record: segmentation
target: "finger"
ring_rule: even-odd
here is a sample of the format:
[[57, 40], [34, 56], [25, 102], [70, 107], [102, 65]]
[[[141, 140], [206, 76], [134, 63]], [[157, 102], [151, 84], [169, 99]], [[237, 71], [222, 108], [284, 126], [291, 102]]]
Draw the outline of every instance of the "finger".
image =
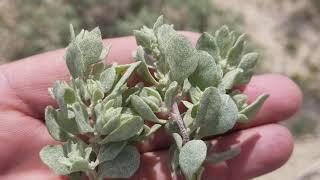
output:
[[[256, 118], [250, 123], [246, 124], [241, 124], [237, 125], [236, 129], [243, 129], [260, 125], [271, 123], [275, 123], [288, 118], [295, 114], [299, 109], [302, 103], [302, 95], [301, 91], [297, 85], [293, 81], [286, 77], [281, 75], [275, 74], [267, 74], [253, 77], [249, 84], [248, 84], [244, 90], [244, 93], [248, 95], [249, 99], [249, 103], [255, 100], [260, 94], [266, 93], [270, 95], [269, 97], [258, 113]], [[146, 142], [139, 145], [139, 149], [143, 152], [166, 148], [169, 146], [172, 141], [171, 137], [166, 135], [164, 129], [160, 129], [154, 136]]]
[[285, 76], [278, 74], [267, 74], [263, 75], [254, 76], [249, 83], [244, 89], [244, 93], [248, 95], [248, 104], [256, 100], [258, 96], [264, 93], [269, 94], [269, 97], [263, 105], [261, 109], [254, 120], [247, 124], [243, 124], [239, 125], [239, 128], [246, 128], [260, 125], [270, 123], [275, 123], [288, 118], [295, 114], [300, 108], [303, 101], [303, 95], [300, 89], [292, 80]]
[[[293, 141], [292, 137], [286, 128], [276, 124], [270, 124], [236, 132], [230, 135], [223, 137], [216, 142], [218, 146], [212, 147], [217, 151], [226, 150], [230, 146], [234, 144], [240, 144], [241, 152], [238, 156], [233, 159], [226, 162], [215, 165], [207, 164], [202, 178], [207, 180], [211, 179], [228, 180], [241, 180], [253, 178], [277, 169], [285, 163], [291, 155], [293, 148]], [[171, 179], [168, 164], [169, 164], [168, 153], [167, 151], [159, 151], [157, 152], [149, 152], [142, 155], [142, 161], [138, 171], [133, 179], [163, 179], [161, 180]]]
[[[68, 80], [70, 76], [68, 72], [67, 68], [63, 59], [64, 49], [58, 50], [30, 57], [17, 61], [13, 63], [0, 66], [0, 77], [4, 76], [0, 83], [0, 90], [7, 89], [7, 92], [1, 92], [1, 94], [9, 93], [17, 95], [17, 99], [28, 105], [24, 112], [35, 117], [40, 118], [43, 116], [43, 109], [49, 104], [53, 104], [54, 102], [48, 93], [47, 89], [53, 85], [56, 80]], [[104, 40], [104, 45], [108, 44], [112, 44], [112, 48], [107, 58], [109, 63], [116, 62], [123, 64], [126, 63], [133, 62], [132, 53], [137, 47], [134, 37], [127, 37], [115, 38]], [[199, 34], [190, 32], [180, 32], [185, 35], [194, 43], [199, 35]]]

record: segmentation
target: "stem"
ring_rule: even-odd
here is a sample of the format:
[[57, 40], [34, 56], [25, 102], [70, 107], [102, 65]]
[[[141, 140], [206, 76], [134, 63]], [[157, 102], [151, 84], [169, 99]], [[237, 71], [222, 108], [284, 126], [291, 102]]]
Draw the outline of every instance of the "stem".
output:
[[180, 112], [176, 101], [174, 101], [172, 109], [172, 112], [170, 113], [171, 117], [174, 121], [176, 121], [177, 124], [183, 139], [184, 144], [188, 142], [189, 140], [189, 136], [187, 132], [187, 130], [180, 114]]

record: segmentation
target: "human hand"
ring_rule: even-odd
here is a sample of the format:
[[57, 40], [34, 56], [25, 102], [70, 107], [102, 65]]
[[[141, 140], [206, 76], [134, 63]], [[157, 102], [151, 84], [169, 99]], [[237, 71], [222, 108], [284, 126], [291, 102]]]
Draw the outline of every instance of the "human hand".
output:
[[[48, 144], [56, 144], [47, 131], [44, 121], [44, 108], [49, 104], [56, 104], [49, 95], [47, 89], [57, 80], [69, 80], [69, 75], [62, 57], [65, 50], [58, 50], [24, 59], [13, 63], [0, 66], [0, 166], [1, 180], [13, 180], [26, 179], [41, 180], [46, 179], [50, 180], [63, 179], [63, 177], [56, 175], [43, 164], [39, 157], [39, 152], [42, 147]], [[244, 90], [249, 97], [250, 102], [263, 93], [268, 93], [270, 96], [263, 106], [256, 119], [249, 124], [239, 126], [232, 132], [211, 142], [218, 144], [213, 148], [217, 151], [223, 150], [234, 144], [240, 144], [242, 151], [236, 158], [217, 165], [206, 165], [206, 169], [203, 175], [204, 179], [230, 180], [239, 180], [252, 178], [269, 172], [279, 167], [287, 161], [293, 149], [293, 140], [287, 129], [275, 123], [292, 116], [300, 107], [302, 100], [302, 94], [298, 87], [289, 79], [280, 75], [268, 74], [254, 77]], [[141, 154], [141, 164], [138, 171], [132, 179], [171, 179], [170, 172], [168, 166], [167, 150], [170, 139], [159, 131], [153, 139], [139, 147]], [[114, 60], [120, 64], [132, 61], [131, 54], [137, 47], [133, 37], [125, 37], [106, 40], [112, 44], [112, 49], [108, 57], [108, 61]], [[198, 38], [198, 34], [185, 32], [183, 33], [194, 41]]]

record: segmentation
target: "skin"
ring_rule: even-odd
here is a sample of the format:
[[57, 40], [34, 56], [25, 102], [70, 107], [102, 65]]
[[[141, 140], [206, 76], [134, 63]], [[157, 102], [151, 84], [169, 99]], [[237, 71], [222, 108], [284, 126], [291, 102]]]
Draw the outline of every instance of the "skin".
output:
[[[31, 179], [36, 180], [48, 179], [56, 180], [65, 178], [54, 174], [41, 162], [38, 155], [41, 148], [47, 144], [57, 144], [49, 135], [44, 123], [44, 108], [49, 104], [57, 106], [55, 102], [48, 94], [47, 90], [57, 80], [69, 80], [69, 75], [63, 57], [64, 50], [58, 50], [22, 59], [13, 63], [0, 65], [0, 174], [0, 179], [5, 180]], [[255, 76], [247, 86], [242, 88], [249, 97], [249, 102], [253, 101], [257, 96], [267, 92], [270, 96], [254, 121], [245, 125], [239, 125], [230, 133], [210, 141], [216, 145], [214, 150], [218, 152], [226, 149], [233, 144], [239, 144], [242, 149], [241, 154], [229, 161], [216, 165], [207, 165], [203, 177], [208, 180], [213, 178], [221, 180], [242, 180], [259, 176], [277, 169], [287, 161], [293, 151], [293, 139], [288, 130], [277, 123], [290, 117], [298, 110], [302, 102], [302, 93], [296, 84], [286, 77], [278, 74], [266, 74]], [[141, 165], [138, 171], [132, 179], [159, 179], [163, 180], [170, 179], [170, 173], [167, 165], [168, 161], [167, 150], [170, 139], [160, 131], [153, 139], [139, 146], [142, 157]], [[106, 40], [105, 43], [111, 43], [113, 47], [108, 57], [108, 62], [128, 63], [132, 62], [131, 53], [137, 47], [133, 36]], [[199, 35], [194, 33], [181, 32], [195, 42]]]

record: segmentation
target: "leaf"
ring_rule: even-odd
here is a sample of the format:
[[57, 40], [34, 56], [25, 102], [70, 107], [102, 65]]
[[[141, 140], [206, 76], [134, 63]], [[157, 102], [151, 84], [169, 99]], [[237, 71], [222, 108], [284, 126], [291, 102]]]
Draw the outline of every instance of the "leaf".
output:
[[208, 53], [212, 56], [216, 63], [218, 62], [218, 50], [216, 46], [214, 37], [210, 34], [206, 32], [204, 32], [200, 37], [197, 42], [196, 45], [196, 49], [208, 52]]
[[159, 16], [154, 24], [153, 29], [153, 31], [157, 32], [158, 28], [163, 25], [164, 21], [163, 23], [164, 19], [163, 21], [163, 15], [162, 15], [160, 16]]
[[58, 110], [56, 111], [57, 115], [56, 121], [60, 128], [69, 133], [73, 134], [77, 134], [79, 133], [79, 129], [76, 121], [75, 120], [75, 116], [73, 111], [69, 110], [67, 114], [68, 115], [64, 115], [60, 110]]
[[192, 112], [192, 108], [189, 108], [185, 114], [183, 118], [184, 123], [187, 128], [191, 128], [190, 127], [193, 123], [195, 119], [196, 118], [193, 118], [191, 114]]
[[197, 126], [201, 127], [200, 130], [201, 133], [208, 134], [211, 129], [215, 127], [218, 123], [218, 117], [220, 113], [220, 109], [222, 102], [221, 98], [217, 89], [213, 87], [209, 87], [204, 91], [200, 100], [198, 111], [197, 113], [195, 122]]
[[146, 104], [150, 107], [153, 112], [159, 112], [160, 110], [160, 102], [159, 104], [157, 100], [155, 101], [153, 97], [141, 97]]
[[[270, 96], [267, 94], [263, 94], [261, 95], [252, 103], [245, 108], [240, 111], [239, 113], [244, 115], [246, 116], [248, 120], [244, 122], [248, 122], [247, 121], [252, 119], [253, 118], [254, 118], [261, 108], [263, 104], [267, 99]], [[242, 120], [241, 122], [243, 122]]]
[[173, 102], [174, 104], [175, 97], [177, 94], [178, 87], [178, 83], [176, 81], [172, 81], [174, 82], [171, 82], [166, 92], [165, 93], [164, 101], [166, 106], [170, 111], [172, 108]]
[[82, 56], [80, 48], [74, 39], [68, 46], [66, 50], [65, 56], [65, 60], [69, 71], [73, 79], [75, 79], [79, 77], [83, 77], [83, 76], [85, 69], [85, 65], [82, 59]]
[[73, 89], [70, 88], [66, 82], [62, 81], [57, 81], [54, 86], [52, 90], [52, 92], [59, 105], [61, 111], [66, 115], [67, 113], [67, 104], [71, 104], [75, 102], [76, 97], [75, 96]]
[[65, 131], [60, 128], [56, 121], [57, 117], [57, 113], [56, 112], [53, 108], [52, 106], [47, 106], [45, 110], [45, 120], [46, 126], [48, 130], [48, 131], [53, 138], [54, 139], [58, 141], [64, 142], [68, 140], [70, 138], [69, 134], [65, 132]]
[[243, 72], [243, 70], [239, 68], [235, 68], [237, 69], [234, 69], [226, 73], [224, 77], [222, 79], [221, 83], [219, 85], [219, 89], [224, 90], [228, 90], [233, 88], [236, 84], [238, 79], [239, 79], [239, 75]]
[[98, 117], [97, 120], [96, 126], [95, 127], [97, 132], [103, 135], [106, 135], [110, 133], [120, 125], [120, 119], [122, 108], [112, 108], [111, 106], [111, 108], [106, 111], [105, 111], [103, 115]]
[[232, 97], [232, 98], [235, 102], [239, 110], [241, 110], [244, 105], [245, 107], [248, 96], [244, 94], [237, 94], [233, 96]]
[[157, 29], [157, 31], [156, 35], [159, 46], [160, 51], [163, 53], [165, 53], [166, 48], [167, 50], [168, 43], [175, 35], [176, 37], [176, 32], [171, 25], [165, 24], [161, 26]]
[[236, 105], [229, 95], [223, 94], [219, 95], [218, 90], [214, 88], [208, 89], [204, 93], [201, 99], [199, 109], [196, 118], [196, 124], [201, 127], [198, 131], [198, 136], [201, 137], [209, 136], [213, 135], [222, 134], [231, 129], [235, 124], [237, 120], [238, 116], [238, 110]]
[[165, 56], [165, 61], [168, 63], [170, 71], [170, 78], [172, 81], [176, 81], [179, 83], [181, 83], [193, 73], [196, 69], [198, 64], [197, 59], [189, 58], [195, 53], [195, 49], [192, 46], [192, 44], [190, 40], [185, 37], [181, 35], [174, 35], [168, 42], [166, 48], [164, 52]]
[[111, 90], [115, 82], [116, 78], [116, 73], [115, 68], [116, 67], [112, 66], [108, 68], [102, 72], [99, 80], [101, 83], [104, 89], [104, 92], [107, 93]]
[[229, 28], [227, 26], [223, 26], [218, 30], [216, 31], [215, 36], [216, 36], [215, 39], [216, 45], [219, 49], [219, 55], [223, 58], [225, 58], [227, 55], [229, 48], [232, 47], [233, 43], [232, 38], [231, 39]]
[[98, 158], [100, 164], [106, 161], [109, 161], [115, 159], [124, 148], [127, 144], [127, 141], [122, 141], [120, 142], [116, 142], [103, 145], [101, 147], [99, 151]]
[[105, 143], [121, 141], [126, 140], [132, 137], [143, 128], [143, 119], [140, 118], [142, 117], [137, 116], [133, 116], [131, 115], [130, 117], [125, 119], [126, 120], [122, 120], [120, 126], [116, 129], [114, 130], [102, 140], [98, 143], [101, 144], [105, 144]]
[[233, 66], [238, 66], [239, 62], [240, 62], [244, 46], [245, 39], [245, 35], [243, 33], [237, 40], [234, 45], [228, 52], [227, 57], [227, 61], [228, 65]]
[[142, 78], [149, 83], [153, 84], [154, 85], [158, 85], [158, 83], [151, 74], [147, 66], [145, 58], [144, 59], [145, 54], [143, 49], [140, 45], [137, 50], [135, 59], [141, 62], [141, 65], [137, 68], [137, 72], [141, 78]]
[[132, 107], [143, 119], [148, 120], [153, 122], [162, 124], [166, 122], [165, 121], [159, 120], [157, 116], [153, 113], [151, 109], [140, 97], [136, 95], [132, 95], [131, 97], [131, 101]]
[[190, 57], [190, 61], [198, 62], [198, 65], [195, 71], [190, 75], [189, 79], [190, 83], [194, 86], [197, 86], [202, 90], [210, 86], [216, 86], [220, 83], [221, 79], [222, 78], [220, 73], [219, 72], [220, 66], [217, 65], [211, 55], [204, 51], [198, 51]]
[[135, 69], [139, 66], [141, 62], [138, 62], [130, 64], [129, 68], [126, 71], [122, 76], [115, 86], [112, 91], [112, 94], [116, 94], [120, 89], [127, 81], [133, 73]]
[[215, 135], [222, 134], [233, 128], [237, 120], [238, 116], [238, 110], [236, 105], [229, 95], [224, 94], [222, 95], [221, 96], [221, 101], [222, 99], [221, 107], [218, 124], [213, 129], [212, 127], [212, 132], [215, 132], [211, 135]]
[[83, 61], [86, 68], [86, 69], [89, 68], [90, 65], [97, 63], [101, 61], [100, 58], [99, 58], [103, 48], [102, 43], [101, 33], [99, 28], [96, 28], [89, 32], [87, 30], [81, 38], [81, 36], [77, 36], [75, 40], [81, 52], [82, 57], [82, 61]]
[[179, 164], [181, 169], [185, 176], [187, 180], [193, 180], [193, 179], [202, 165], [206, 157], [207, 153], [207, 147], [205, 143], [201, 140], [192, 140], [190, 141], [184, 145], [180, 151], [179, 158]]
[[140, 155], [137, 149], [133, 146], [128, 145], [121, 151], [115, 159], [108, 161], [106, 161], [99, 166], [98, 175], [101, 180], [103, 177], [118, 178], [128, 178], [132, 176], [138, 169], [140, 164]]
[[239, 65], [237, 66], [240, 68], [244, 70], [244, 71], [241, 76], [239, 80], [239, 83], [242, 84], [247, 84], [250, 80], [254, 72], [254, 69], [258, 61], [259, 55], [258, 53], [249, 53], [245, 55], [244, 55], [241, 60]]
[[150, 129], [145, 136], [148, 137], [149, 137], [159, 130], [162, 126], [163, 125], [158, 124], [154, 124]]
[[194, 102], [194, 104], [198, 103], [201, 97], [203, 92], [201, 91], [199, 87], [191, 87], [189, 93], [190, 98], [193, 104]]
[[90, 126], [89, 122], [89, 118], [88, 113], [86, 109], [84, 109], [84, 107], [78, 103], [74, 103], [72, 107], [75, 116], [75, 120], [78, 126], [78, 128], [80, 133], [85, 133], [92, 132], [94, 131], [92, 127]]
[[57, 160], [61, 158], [65, 157], [64, 151], [62, 145], [49, 145], [42, 148], [39, 155], [40, 155], [41, 160], [51, 169], [56, 173], [62, 175], [66, 175], [70, 173], [71, 173], [67, 166], [63, 164], [62, 164], [58, 161]]
[[235, 147], [233, 148], [232, 148], [226, 151], [220, 153], [216, 153], [209, 155], [206, 159], [206, 161], [211, 162], [209, 163], [217, 164], [233, 158], [240, 154], [241, 150], [239, 147]]
[[177, 133], [173, 133], [172, 135], [174, 139], [178, 149], [180, 150], [182, 148], [183, 142], [182, 137]]

